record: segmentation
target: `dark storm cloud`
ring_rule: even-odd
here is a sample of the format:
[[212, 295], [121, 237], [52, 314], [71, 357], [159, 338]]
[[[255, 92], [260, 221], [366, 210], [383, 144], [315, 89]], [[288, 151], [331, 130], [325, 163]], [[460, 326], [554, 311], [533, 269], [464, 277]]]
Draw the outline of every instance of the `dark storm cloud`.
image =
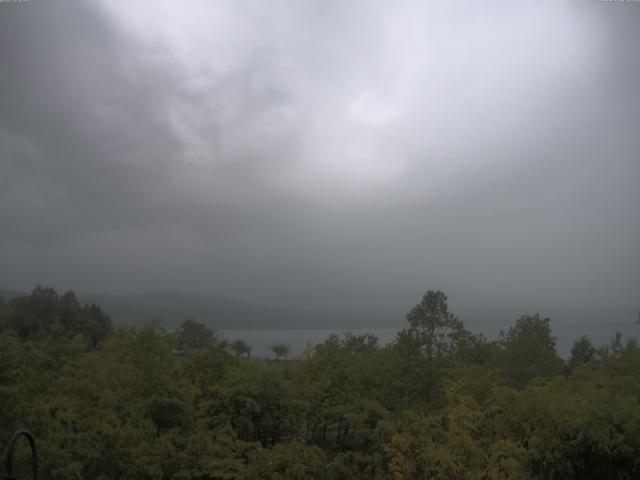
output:
[[579, 305], [636, 307], [640, 295], [638, 210], [640, 83], [639, 36], [640, 6], [620, 3], [496, 2], [458, 4], [406, 2], [394, 7], [355, 2], [292, 3], [159, 2], [153, 10], [141, 2], [94, 4], [32, 1], [0, 8], [0, 153], [0, 220], [1, 224], [0, 285], [26, 289], [38, 282], [84, 291], [194, 290], [273, 304], [403, 313], [426, 288], [444, 288], [460, 306], [503, 304], [520, 311]]
[[7, 224], [4, 241], [47, 243], [66, 241], [88, 229], [111, 228], [142, 221], [145, 201], [161, 180], [169, 158], [175, 156], [178, 144], [164, 118], [163, 91], [168, 79], [154, 76], [154, 64], [141, 65], [129, 55], [130, 49], [95, 9], [70, 2], [48, 3], [35, 2], [28, 5], [9, 6], [1, 12], [1, 56], [4, 66], [1, 75], [0, 129], [3, 149], [2, 214]]

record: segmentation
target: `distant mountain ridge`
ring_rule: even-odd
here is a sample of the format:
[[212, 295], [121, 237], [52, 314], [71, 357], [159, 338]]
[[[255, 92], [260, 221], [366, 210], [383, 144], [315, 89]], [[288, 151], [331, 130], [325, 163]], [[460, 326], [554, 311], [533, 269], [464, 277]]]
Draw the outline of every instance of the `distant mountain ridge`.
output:
[[0, 287], [0, 299], [7, 301], [11, 300], [12, 298], [29, 295], [26, 293], [17, 291], [1, 289]]
[[[112, 318], [115, 324], [140, 324], [154, 318], [160, 318], [167, 327], [172, 328], [187, 318], [194, 318], [217, 330], [256, 329], [332, 329], [383, 328], [387, 327], [401, 329], [406, 327], [405, 314], [410, 308], [393, 314], [380, 312], [376, 315], [364, 312], [321, 312], [262, 306], [214, 296], [187, 293], [165, 292], [156, 292], [144, 294], [122, 295], [77, 295], [82, 302], [93, 302], [101, 306]], [[551, 317], [553, 334], [558, 337], [558, 347], [560, 351], [568, 353], [574, 341], [585, 333], [597, 344], [607, 344], [613, 332], [619, 331], [627, 338], [635, 336], [639, 333], [640, 327], [635, 324], [637, 309], [630, 306], [613, 305], [599, 308], [581, 306], [560, 308], [551, 306], [523, 309], [499, 306], [473, 308], [471, 305], [459, 306], [452, 304], [451, 309], [471, 331], [484, 333], [490, 338], [497, 338], [499, 330], [508, 330], [521, 315], [540, 313], [543, 317]]]
[[[111, 317], [115, 325], [139, 325], [153, 319], [160, 319], [167, 328], [174, 328], [185, 319], [193, 318], [216, 330], [323, 329], [343, 329], [406, 328], [404, 315], [409, 308], [396, 313], [382, 312], [332, 312], [308, 311], [251, 304], [246, 302], [208, 295], [174, 292], [151, 292], [138, 294], [76, 294], [82, 303], [96, 303]], [[638, 317], [638, 309], [632, 306], [613, 305], [601, 308], [579, 307], [518, 309], [512, 307], [460, 305], [453, 303], [450, 308], [472, 332], [483, 333], [490, 338], [497, 338], [499, 330], [507, 330], [521, 315], [539, 313], [543, 316], [551, 318], [553, 334], [557, 336], [559, 349], [567, 353], [574, 341], [585, 333], [597, 344], [608, 343], [613, 331], [619, 331], [627, 338], [639, 335], [640, 327], [635, 323]], [[6, 300], [28, 294], [14, 290], [0, 289], [0, 298]]]
[[153, 292], [149, 293], [120, 295], [98, 294], [78, 294], [79, 299], [83, 302], [93, 302], [102, 307], [112, 318], [115, 324], [139, 324], [154, 319], [160, 319], [168, 327], [174, 327], [187, 318], [193, 318], [217, 329], [300, 328], [301, 323], [307, 323], [309, 315], [316, 316], [317, 314], [305, 314], [295, 311], [251, 304], [240, 301], [206, 295], [175, 292]]
[[[250, 329], [306, 329], [329, 328], [371, 328], [385, 326], [393, 326], [389, 321], [390, 315], [379, 315], [375, 317], [363, 314], [350, 315], [345, 313], [308, 311], [251, 304], [246, 302], [208, 295], [178, 292], [151, 292], [136, 294], [76, 294], [81, 303], [94, 303], [102, 308], [111, 318], [115, 325], [138, 325], [154, 319], [160, 319], [167, 328], [175, 327], [188, 317], [204, 323], [215, 330]], [[7, 301], [15, 297], [29, 295], [24, 292], [0, 289], [0, 297]]]

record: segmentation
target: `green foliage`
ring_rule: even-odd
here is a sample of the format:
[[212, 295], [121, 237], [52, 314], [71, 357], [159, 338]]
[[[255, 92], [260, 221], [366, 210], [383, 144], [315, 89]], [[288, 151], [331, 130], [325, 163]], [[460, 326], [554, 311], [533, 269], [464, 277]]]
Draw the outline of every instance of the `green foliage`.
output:
[[414, 382], [415, 394], [426, 397], [427, 400], [434, 400], [434, 394], [440, 382], [438, 377], [440, 368], [450, 362], [456, 354], [461, 341], [469, 339], [462, 322], [449, 312], [446, 295], [439, 291], [428, 291], [421, 300], [407, 315], [410, 328], [398, 332], [397, 347], [405, 361], [402, 370], [410, 375]]
[[411, 328], [401, 332], [404, 334], [399, 338], [404, 339], [409, 343], [426, 359], [429, 368], [434, 359], [440, 358], [452, 352], [455, 347], [455, 340], [463, 328], [463, 323], [448, 311], [447, 296], [441, 291], [428, 291], [421, 300], [406, 316]]
[[80, 335], [84, 338], [88, 346], [93, 349], [108, 336], [112, 329], [110, 319], [96, 304], [80, 305], [74, 293], [69, 291], [60, 296], [53, 288], [44, 288], [39, 286], [35, 288], [29, 296], [13, 298], [7, 305], [1, 305], [0, 325], [13, 330], [23, 339], [31, 339], [48, 336], [52, 334], [65, 334], [69, 336]]
[[204, 324], [193, 319], [185, 319], [182, 323], [175, 334], [177, 346], [178, 349], [185, 351], [189, 351], [203, 349], [215, 345], [218, 340], [216, 333]]
[[[496, 342], [470, 333], [449, 311], [444, 293], [428, 292], [408, 316], [409, 324], [393, 344], [382, 347], [373, 335], [332, 336], [309, 350], [304, 358], [283, 362], [249, 360], [247, 343], [237, 340], [228, 345], [203, 324], [187, 319], [176, 332], [167, 332], [155, 321], [136, 328], [111, 329], [109, 319], [97, 306], [80, 306], [72, 293], [62, 295], [40, 286], [28, 297], [0, 303], [0, 439], [4, 442], [18, 425], [25, 425], [35, 433], [40, 447], [44, 479], [193, 480], [234, 479], [424, 480], [640, 479], [640, 348], [634, 338], [625, 342], [618, 334], [608, 346], [597, 348], [584, 336], [576, 342], [567, 365], [557, 356], [549, 320], [536, 315], [521, 318]], [[273, 353], [285, 359], [288, 350]]]
[[551, 335], [550, 319], [541, 317], [537, 314], [532, 316], [524, 316], [517, 320], [516, 324], [505, 333], [501, 332], [502, 356], [501, 360], [506, 379], [513, 386], [522, 387], [537, 377], [558, 375], [562, 371], [563, 363], [555, 351], [556, 338]]
[[290, 352], [290, 347], [287, 345], [283, 343], [277, 343], [275, 344], [270, 346], [269, 348], [276, 357], [277, 362], [281, 359], [286, 359], [288, 356]]
[[575, 342], [571, 350], [571, 355], [569, 360], [569, 364], [572, 368], [585, 363], [588, 363], [595, 359], [597, 354], [597, 349], [592, 344], [588, 337], [583, 335], [580, 339]]
[[324, 452], [318, 447], [305, 445], [297, 440], [289, 443], [279, 443], [269, 450], [261, 449], [253, 451], [249, 458], [249, 464], [245, 478], [249, 480], [321, 480], [326, 478], [326, 460]]
[[245, 357], [251, 359], [251, 347], [244, 340], [240, 339], [234, 339], [229, 345], [229, 349], [236, 355], [240, 357]]

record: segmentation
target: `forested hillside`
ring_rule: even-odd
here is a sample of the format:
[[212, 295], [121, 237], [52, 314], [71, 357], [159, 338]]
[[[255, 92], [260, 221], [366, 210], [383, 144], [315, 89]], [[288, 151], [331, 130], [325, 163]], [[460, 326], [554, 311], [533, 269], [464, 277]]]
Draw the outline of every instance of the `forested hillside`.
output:
[[495, 341], [470, 333], [449, 308], [444, 293], [430, 291], [408, 312], [406, 325], [393, 344], [383, 347], [370, 335], [334, 337], [310, 349], [303, 358], [264, 362], [250, 359], [241, 341], [229, 345], [204, 325], [190, 319], [171, 332], [158, 323], [114, 329], [106, 312], [96, 305], [81, 305], [72, 292], [60, 295], [51, 289], [37, 288], [31, 295], [0, 303], [0, 437], [3, 443], [18, 426], [26, 426], [36, 435], [41, 455], [42, 479], [352, 479], [640, 479], [640, 348], [634, 339], [624, 340], [613, 331], [611, 344], [597, 347], [578, 332], [570, 358], [563, 360], [557, 355], [549, 320], [536, 314], [521, 317]]

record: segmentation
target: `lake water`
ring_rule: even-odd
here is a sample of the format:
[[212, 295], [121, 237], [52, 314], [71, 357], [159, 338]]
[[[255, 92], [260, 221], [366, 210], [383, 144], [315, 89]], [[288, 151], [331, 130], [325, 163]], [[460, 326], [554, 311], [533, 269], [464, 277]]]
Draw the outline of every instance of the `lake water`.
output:
[[[222, 337], [228, 340], [241, 339], [252, 347], [252, 358], [273, 358], [272, 354], [268, 347], [277, 343], [287, 344], [291, 350], [289, 358], [299, 356], [304, 353], [307, 343], [314, 345], [324, 342], [332, 334], [336, 334], [342, 339], [347, 331], [356, 335], [371, 334], [377, 337], [381, 346], [388, 344], [395, 340], [399, 328], [365, 328], [359, 329], [302, 329], [280, 330], [276, 329], [262, 330], [223, 330], [219, 331]], [[568, 357], [571, 346], [576, 339], [575, 332], [568, 333], [561, 330], [556, 348], [560, 356], [564, 358]], [[493, 340], [498, 338], [498, 334], [501, 329], [506, 329], [503, 325], [485, 325], [481, 328], [468, 328], [474, 333], [483, 333], [487, 339]], [[607, 343], [607, 339], [603, 339], [600, 344]], [[597, 335], [592, 335], [592, 339], [598, 339]], [[587, 330], [583, 330], [587, 333], [592, 333]]]
[[335, 334], [342, 338], [347, 331], [355, 335], [371, 334], [377, 337], [380, 345], [388, 344], [395, 339], [398, 329], [392, 328], [374, 328], [370, 329], [324, 329], [312, 330], [308, 329], [294, 330], [223, 330], [219, 332], [226, 340], [241, 339], [252, 347], [252, 358], [265, 358], [274, 357], [268, 347], [276, 343], [285, 343], [291, 348], [290, 358], [301, 355], [304, 351], [308, 342], [314, 345], [324, 342], [331, 334]]

